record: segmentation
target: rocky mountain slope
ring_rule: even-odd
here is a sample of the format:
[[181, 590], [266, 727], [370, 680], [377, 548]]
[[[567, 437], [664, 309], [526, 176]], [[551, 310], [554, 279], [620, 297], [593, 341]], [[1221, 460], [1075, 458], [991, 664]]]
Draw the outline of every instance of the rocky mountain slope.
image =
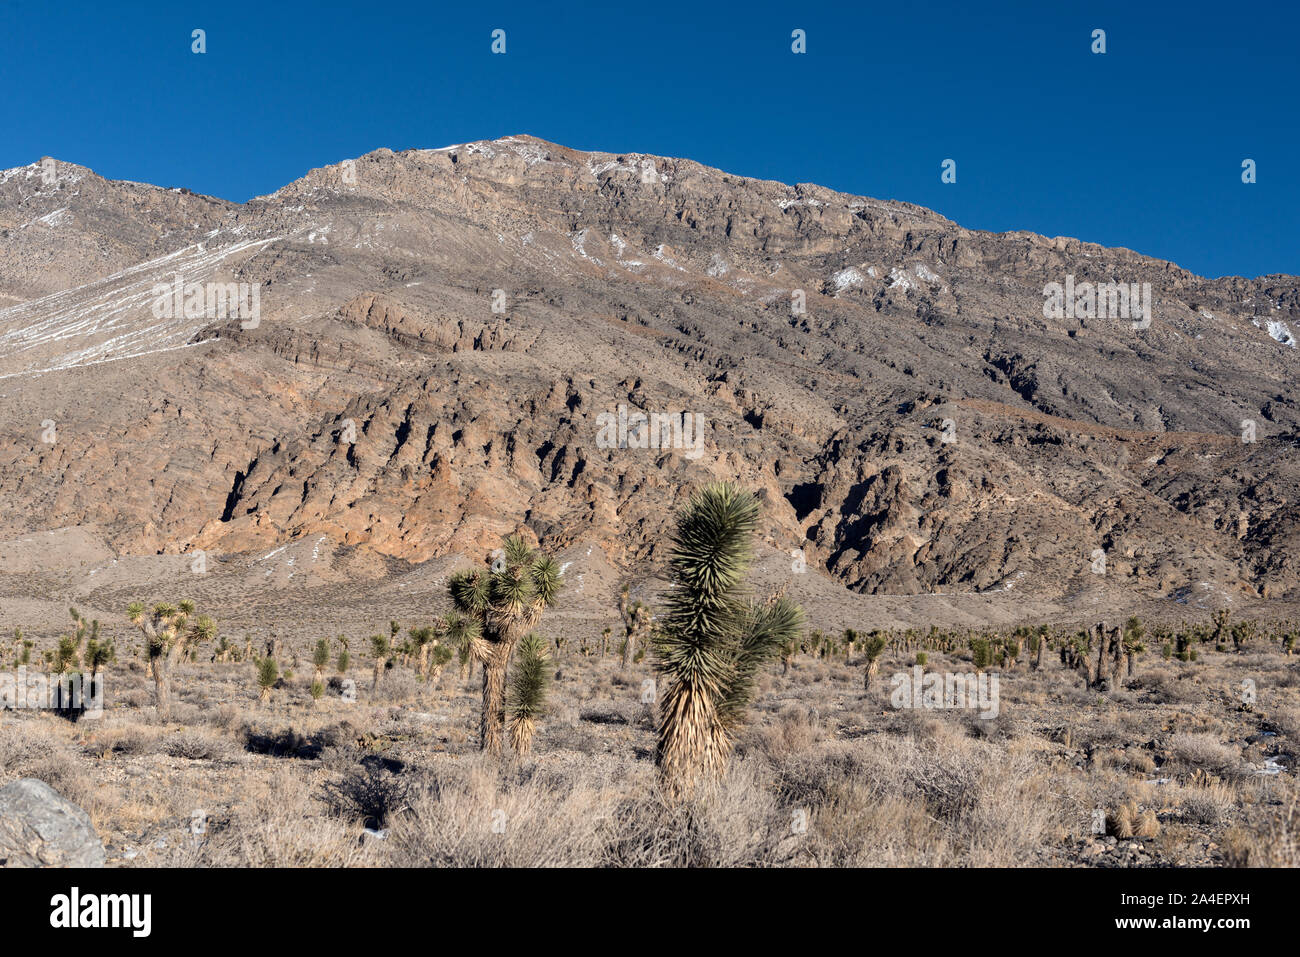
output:
[[[1166, 262], [1070, 239], [971, 231], [917, 206], [738, 177], [685, 160], [635, 154], [584, 153], [523, 136], [434, 150], [376, 151], [242, 204], [102, 179], [62, 162], [48, 184], [41, 163], [0, 175], [0, 426], [0, 550], [57, 528], [90, 537], [93, 564], [201, 550], [249, 584], [262, 576], [257, 561], [283, 547], [302, 551], [299, 582], [327, 555], [332, 583], [383, 581], [402, 571], [482, 554], [519, 526], [577, 564], [599, 561], [602, 587], [653, 575], [673, 510], [698, 482], [729, 477], [761, 491], [774, 577], [868, 595], [987, 595], [1078, 611], [1142, 600], [1200, 605], [1300, 596], [1297, 544], [1297, 350], [1300, 280], [1292, 276], [1206, 280]], [[1071, 283], [1150, 283], [1154, 305], [1147, 325], [1122, 318], [1044, 318], [1044, 286]], [[158, 284], [245, 283], [260, 291], [259, 321], [157, 312]], [[703, 445], [609, 448], [600, 431], [620, 410], [692, 415]], [[88, 573], [70, 557], [51, 595]], [[783, 572], [800, 549], [810, 576]]]

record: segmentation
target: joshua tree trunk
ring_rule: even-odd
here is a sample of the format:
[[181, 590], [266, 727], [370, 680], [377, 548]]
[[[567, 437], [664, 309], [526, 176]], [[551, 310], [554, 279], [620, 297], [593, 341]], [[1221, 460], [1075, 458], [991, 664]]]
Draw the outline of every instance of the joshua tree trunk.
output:
[[494, 755], [501, 755], [505, 728], [505, 700], [507, 667], [514, 641], [501, 641], [491, 646], [483, 663], [483, 703], [480, 733], [480, 748]]
[[384, 667], [384, 662], [381, 658], [377, 658], [374, 665], [372, 687], [372, 693], [376, 690], [380, 681]]
[[1045, 647], [1047, 643], [1046, 635], [1039, 635], [1035, 661], [1032, 669], [1036, 671], [1041, 669], [1043, 661]]
[[661, 780], [672, 797], [680, 797], [690, 793], [699, 781], [716, 778], [724, 770], [729, 743], [709, 694], [687, 677], [667, 688], [661, 708], [660, 727], [656, 758]]
[[873, 658], [868, 661], [865, 669], [864, 682], [864, 691], [869, 689], [872, 678], [878, 673], [879, 667], [879, 658]]
[[1105, 660], [1107, 649], [1106, 635], [1103, 623], [1098, 623], [1094, 628], [1098, 644], [1098, 655], [1091, 685], [1097, 689], [1103, 686], [1105, 678]]
[[170, 682], [165, 657], [160, 655], [152, 660], [155, 685], [155, 702], [159, 716], [165, 721], [170, 719]]
[[515, 753], [520, 756], [527, 756], [531, 751], [531, 743], [535, 729], [535, 722], [530, 718], [521, 718], [513, 721], [510, 728], [511, 745]]

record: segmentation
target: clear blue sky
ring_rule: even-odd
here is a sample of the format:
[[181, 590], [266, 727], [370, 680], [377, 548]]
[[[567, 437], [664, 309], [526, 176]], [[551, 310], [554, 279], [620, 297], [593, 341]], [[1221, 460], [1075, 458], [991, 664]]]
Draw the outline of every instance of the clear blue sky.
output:
[[[974, 229], [1034, 231], [1129, 247], [1211, 276], [1300, 272], [1300, 11], [1295, 1], [1239, 4], [1063, 2], [736, 3], [613, 2], [600, 4], [384, 2], [23, 2], [4, 0], [0, 10], [0, 167], [23, 165], [46, 155], [88, 166], [105, 176], [176, 186], [237, 200], [272, 191], [305, 171], [386, 146], [400, 151], [526, 132], [573, 147], [686, 156], [731, 172], [922, 204]], [[507, 54], [490, 54], [490, 32], [507, 30]], [[1090, 53], [1092, 29], [1107, 30], [1107, 54]], [[1244, 158], [1257, 160], [1258, 183], [1240, 182]], [[794, 28], [807, 30], [807, 54], [789, 50]], [[189, 52], [195, 27], [207, 32], [207, 54]], [[939, 182], [945, 158], [957, 161], [957, 184]]]

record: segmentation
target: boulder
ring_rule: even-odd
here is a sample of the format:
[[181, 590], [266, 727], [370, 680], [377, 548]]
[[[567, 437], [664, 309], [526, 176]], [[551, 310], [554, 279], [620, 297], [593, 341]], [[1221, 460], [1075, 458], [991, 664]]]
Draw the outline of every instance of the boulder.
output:
[[65, 799], [46, 783], [36, 779], [24, 778], [0, 788], [0, 867], [103, 867], [105, 860], [104, 848], [85, 811]]

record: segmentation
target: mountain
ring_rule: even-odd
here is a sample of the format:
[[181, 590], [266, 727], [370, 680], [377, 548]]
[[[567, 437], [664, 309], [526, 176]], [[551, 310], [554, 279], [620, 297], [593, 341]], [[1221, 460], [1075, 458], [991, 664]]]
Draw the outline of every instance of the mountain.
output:
[[[767, 577], [835, 616], [881, 613], [881, 620], [1087, 615], [1141, 601], [1173, 610], [1297, 598], [1297, 377], [1300, 283], [1295, 276], [1206, 280], [1167, 262], [1071, 239], [970, 230], [915, 205], [734, 176], [681, 158], [585, 152], [520, 135], [434, 150], [378, 151], [307, 176], [244, 204], [103, 179], [83, 168], [52, 160], [0, 174], [0, 355], [0, 548], [0, 593], [10, 597], [1, 626], [74, 596], [113, 609], [125, 594], [161, 588], [181, 556], [202, 550], [213, 562], [201, 586], [238, 616], [261, 588], [288, 610], [297, 588], [372, 598], [409, 582], [421, 608], [440, 598], [434, 573], [493, 548], [518, 527], [571, 563], [570, 585], [598, 618], [621, 578], [647, 582], [661, 564], [674, 510], [700, 482], [733, 478], [762, 494]], [[1150, 315], [1107, 319], [1045, 308], [1049, 289], [1113, 283], [1150, 292]], [[186, 308], [159, 290], [193, 283], [256, 290], [257, 320]], [[694, 427], [660, 448], [616, 447], [620, 407]]]

